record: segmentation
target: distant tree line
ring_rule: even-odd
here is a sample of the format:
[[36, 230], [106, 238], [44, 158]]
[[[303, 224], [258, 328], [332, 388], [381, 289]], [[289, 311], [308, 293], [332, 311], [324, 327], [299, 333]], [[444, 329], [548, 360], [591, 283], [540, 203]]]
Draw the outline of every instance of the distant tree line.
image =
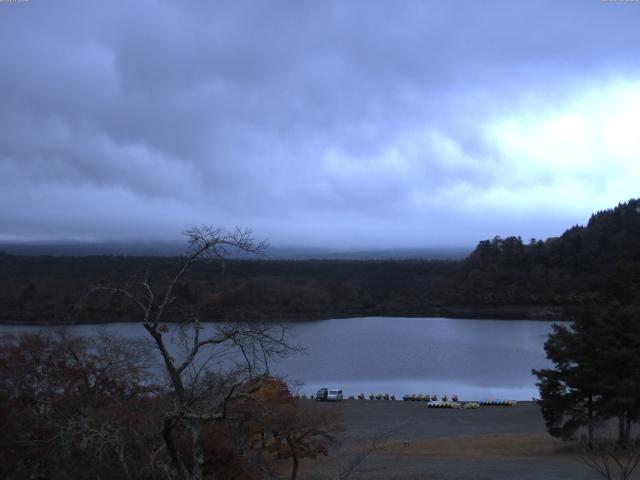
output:
[[[351, 261], [333, 260], [311, 261], [263, 260], [229, 260], [193, 266], [190, 283], [179, 283], [176, 287], [177, 301], [173, 308], [188, 306], [197, 310], [204, 320], [299, 320], [366, 315], [419, 315], [443, 303], [458, 263], [451, 261]], [[134, 311], [129, 303], [117, 298], [105, 298], [83, 311], [81, 316], [74, 316], [76, 302], [95, 283], [112, 284], [134, 281], [142, 276], [147, 270], [166, 282], [174, 272], [177, 258], [100, 256], [94, 257], [28, 257], [0, 254], [0, 295], [1, 321], [9, 322], [122, 321], [132, 316]]]
[[[190, 283], [176, 285], [177, 303], [191, 306], [206, 320], [298, 320], [370, 315], [511, 318], [572, 318], [593, 306], [618, 302], [622, 304], [640, 304], [640, 200], [631, 200], [612, 209], [594, 213], [585, 226], [574, 226], [555, 239], [523, 241], [520, 237], [496, 238], [481, 241], [473, 252], [463, 261], [425, 260], [381, 260], [377, 261], [333, 260], [228, 260], [196, 265]], [[172, 278], [177, 258], [105, 256], [79, 257], [34, 257], [0, 254], [0, 322], [62, 322], [71, 320], [78, 297], [95, 283], [119, 283], [135, 280], [148, 270], [157, 278]], [[133, 314], [132, 307], [120, 299], [105, 299], [75, 321], [121, 321]]]

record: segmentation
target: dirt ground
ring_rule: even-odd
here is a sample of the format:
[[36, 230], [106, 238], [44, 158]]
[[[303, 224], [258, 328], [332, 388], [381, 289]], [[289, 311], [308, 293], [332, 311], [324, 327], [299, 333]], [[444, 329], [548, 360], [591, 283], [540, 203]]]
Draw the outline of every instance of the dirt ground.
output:
[[[522, 402], [513, 407], [485, 407], [475, 410], [429, 409], [424, 402], [350, 400], [335, 404], [318, 403], [318, 408], [336, 409], [342, 412], [346, 427], [346, 436], [341, 445], [326, 459], [302, 467], [299, 478], [335, 478], [353, 462], [374, 439], [379, 439], [381, 444], [357, 468], [355, 473], [348, 478], [359, 479], [500, 480], [522, 479], [569, 480], [585, 480], [603, 478], [584, 464], [575, 444], [560, 441], [548, 436], [538, 406], [531, 402]], [[640, 478], [637, 474], [631, 478]]]

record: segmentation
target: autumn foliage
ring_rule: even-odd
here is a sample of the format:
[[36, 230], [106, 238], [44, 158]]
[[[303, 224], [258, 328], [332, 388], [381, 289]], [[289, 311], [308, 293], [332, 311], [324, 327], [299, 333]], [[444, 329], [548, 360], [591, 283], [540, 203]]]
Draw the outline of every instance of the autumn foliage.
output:
[[[171, 461], [168, 457], [161, 433], [164, 412], [170, 403], [170, 393], [164, 386], [152, 384], [149, 352], [140, 346], [113, 336], [100, 336], [89, 339], [59, 333], [54, 335], [36, 334], [3, 337], [0, 342], [0, 478], [99, 478], [106, 479], [171, 478]], [[313, 403], [295, 400], [284, 381], [271, 377], [258, 377], [238, 389], [247, 393], [243, 399], [231, 404], [226, 420], [208, 423], [203, 429], [204, 477], [245, 480], [281, 474], [295, 478], [300, 459], [326, 454], [342, 428], [339, 419], [327, 411], [318, 411]], [[178, 453], [188, 460], [192, 446], [189, 431], [177, 427], [174, 432]]]

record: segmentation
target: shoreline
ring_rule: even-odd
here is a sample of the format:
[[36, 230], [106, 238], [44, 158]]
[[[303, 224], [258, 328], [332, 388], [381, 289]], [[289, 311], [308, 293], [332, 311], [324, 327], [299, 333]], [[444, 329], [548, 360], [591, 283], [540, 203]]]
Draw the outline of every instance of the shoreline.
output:
[[[571, 319], [557, 315], [542, 315], [538, 316], [528, 315], [517, 316], [493, 315], [482, 313], [473, 314], [468, 312], [453, 314], [449, 311], [438, 314], [412, 315], [402, 314], [390, 314], [386, 315], [374, 314], [359, 314], [340, 316], [313, 317], [301, 318], [240, 320], [244, 323], [256, 323], [279, 324], [322, 322], [332, 320], [346, 320], [358, 318], [385, 318], [389, 319], [400, 318], [423, 319], [427, 321], [433, 319], [470, 320], [485, 320], [510, 322], [525, 321], [560, 322], [570, 322]], [[0, 319], [0, 325], [11, 326], [35, 326], [52, 327], [104, 325], [140, 323], [140, 320], [94, 321], [24, 321], [20, 321]], [[237, 321], [229, 318], [221, 318], [217, 319], [204, 319], [199, 323], [225, 323]], [[176, 321], [166, 321], [165, 323], [181, 323]]]

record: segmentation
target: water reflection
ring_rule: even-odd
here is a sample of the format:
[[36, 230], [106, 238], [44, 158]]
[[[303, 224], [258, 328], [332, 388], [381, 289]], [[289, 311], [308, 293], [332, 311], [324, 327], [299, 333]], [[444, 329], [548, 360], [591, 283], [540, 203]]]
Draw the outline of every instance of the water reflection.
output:
[[306, 385], [301, 391], [308, 393], [321, 386], [340, 386], [348, 396], [359, 393], [384, 392], [394, 393], [398, 396], [408, 393], [458, 394], [462, 398], [504, 397], [529, 400], [538, 394], [530, 369], [547, 366], [543, 346], [553, 322], [531, 321], [459, 320], [440, 318], [356, 318], [343, 320], [332, 320], [308, 324], [296, 324], [294, 330], [297, 341], [309, 349], [304, 359], [285, 359], [276, 364], [276, 368], [290, 378], [303, 380]]
[[[406, 393], [447, 394], [457, 393], [461, 399], [477, 399], [489, 397], [529, 400], [538, 395], [530, 369], [545, 367], [548, 363], [544, 356], [543, 344], [553, 322], [534, 321], [463, 320], [440, 318], [408, 318], [369, 317], [290, 323], [293, 340], [307, 349], [306, 353], [272, 362], [271, 370], [291, 381], [305, 382], [300, 391], [308, 394], [323, 386], [335, 386], [343, 389], [345, 396], [381, 392], [393, 393], [399, 397]], [[147, 334], [139, 324], [123, 323], [104, 326], [71, 326], [73, 333], [89, 335], [100, 329], [116, 332], [127, 337], [142, 337]], [[0, 331], [17, 333], [21, 331], [43, 329], [42, 327], [0, 326]]]

